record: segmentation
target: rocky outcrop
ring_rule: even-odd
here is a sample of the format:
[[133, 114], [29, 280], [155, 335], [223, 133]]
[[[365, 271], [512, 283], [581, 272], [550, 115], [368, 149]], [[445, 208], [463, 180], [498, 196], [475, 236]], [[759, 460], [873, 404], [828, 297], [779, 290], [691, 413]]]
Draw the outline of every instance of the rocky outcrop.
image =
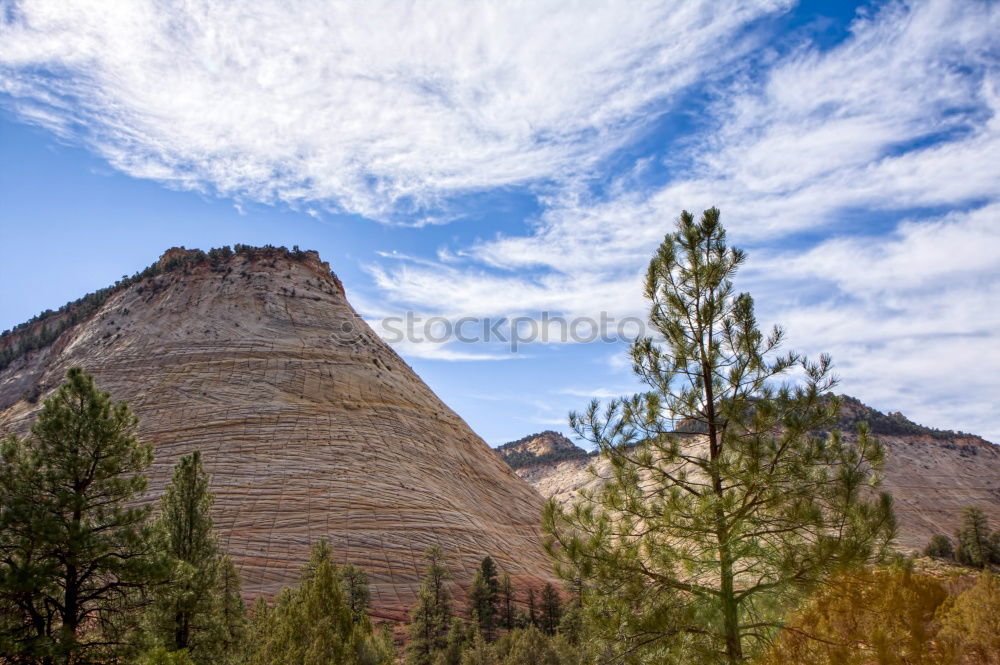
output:
[[[894, 499], [899, 528], [898, 545], [904, 551], [921, 551], [934, 533], [952, 534], [959, 523], [963, 509], [968, 506], [978, 506], [985, 511], [994, 528], [1000, 528], [1000, 447], [971, 434], [938, 430], [915, 424], [899, 413], [884, 414], [866, 406], [856, 399], [843, 395], [839, 428], [849, 437], [860, 422], [867, 422], [871, 431], [884, 445], [887, 453], [883, 476], [883, 489], [891, 493]], [[576, 500], [580, 489], [596, 489], [610, 473], [607, 463], [599, 457], [587, 456], [586, 451], [575, 446], [577, 454], [560, 447], [562, 458], [553, 460], [544, 449], [532, 459], [532, 451], [520, 445], [536, 435], [499, 447], [502, 456], [506, 450], [516, 449], [518, 453], [514, 467], [518, 475], [530, 483], [544, 496], [565, 504]], [[685, 433], [688, 438], [698, 434]]]
[[[553, 580], [537, 531], [543, 499], [521, 479], [370, 329], [347, 302], [342, 285], [314, 252], [238, 248], [238, 252], [169, 250], [155, 266], [117, 285], [90, 311], [67, 307], [4, 336], [3, 348], [16, 349], [0, 373], [0, 432], [25, 431], [45, 395], [60, 383], [67, 368], [76, 365], [95, 375], [98, 386], [127, 401], [141, 418], [141, 437], [156, 446], [147, 501], [157, 501], [179, 456], [201, 449], [216, 498], [213, 515], [225, 549], [236, 558], [247, 595], [270, 594], [295, 581], [313, 543], [328, 538], [339, 561], [360, 564], [370, 576], [374, 615], [402, 619], [415, 598], [425, 564], [423, 550], [437, 543], [444, 550], [459, 600], [463, 596], [483, 555], [492, 555], [521, 587]], [[68, 321], [49, 343], [27, 344], [16, 335], [34, 335], [56, 321]]]
[[563, 435], [551, 430], [547, 430], [540, 433], [529, 435], [521, 439], [498, 446], [497, 451], [512, 469], [518, 470], [526, 466], [545, 465], [568, 460], [580, 460], [588, 458], [588, 453], [574, 444]]

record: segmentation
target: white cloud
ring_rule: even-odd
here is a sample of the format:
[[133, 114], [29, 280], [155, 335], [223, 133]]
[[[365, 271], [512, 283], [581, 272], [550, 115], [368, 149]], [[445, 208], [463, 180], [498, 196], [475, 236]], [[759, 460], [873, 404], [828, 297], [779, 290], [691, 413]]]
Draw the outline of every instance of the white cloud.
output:
[[[844, 379], [842, 388], [884, 409], [900, 409], [925, 424], [974, 431], [1000, 442], [1000, 425], [994, 413], [995, 377], [1000, 371], [1000, 253], [996, 253], [1000, 231], [1000, 70], [995, 41], [1000, 31], [1000, 5], [958, 1], [891, 5], [854, 25], [852, 37], [828, 51], [806, 47], [779, 58], [759, 80], [745, 80], [720, 94], [710, 109], [716, 120], [714, 128], [692, 143], [690, 168], [654, 191], [613, 186], [614, 195], [599, 201], [565, 192], [552, 197], [531, 234], [496, 238], [451, 253], [466, 262], [381, 269], [378, 285], [390, 296], [432, 307], [422, 293], [446, 282], [455, 286], [444, 297], [448, 307], [508, 308], [519, 302], [569, 312], [604, 309], [621, 314], [642, 312], [637, 279], [652, 250], [680, 211], [719, 205], [734, 244], [755, 246], [741, 283], [756, 295], [764, 319], [786, 323], [793, 347], [832, 352]], [[824, 239], [801, 250], [801, 231]], [[858, 211], [873, 228], [858, 227]]]
[[624, 395], [630, 395], [634, 390], [634, 386], [620, 390], [616, 390], [600, 387], [591, 389], [567, 388], [556, 391], [558, 394], [593, 399], [612, 399], [620, 397]]
[[[586, 172], [633, 136], [655, 102], [659, 111], [672, 95], [742, 55], [732, 35], [751, 21], [788, 4], [782, 0], [630, 3], [627, 10], [612, 0], [574, 4], [555, 2], [256, 2], [251, 5], [192, 0], [109, 3], [104, 0], [26, 0], [15, 5], [0, 22], [0, 87], [24, 118], [87, 141], [119, 169], [136, 176], [265, 201], [306, 202], [374, 216], [431, 208], [449, 195], [486, 188], [569, 178]], [[719, 42], [727, 42], [726, 57], [720, 57]], [[420, 218], [424, 224], [441, 220], [433, 215]]]
[[[0, 24], [0, 90], [21, 117], [92, 145], [116, 167], [130, 174], [240, 197], [347, 210], [390, 219], [416, 209], [410, 223], [429, 224], [452, 220], [455, 212], [439, 208], [451, 195], [531, 183], [544, 207], [530, 231], [442, 249], [434, 260], [387, 256], [368, 268], [390, 311], [396, 304], [451, 317], [511, 315], [546, 310], [573, 314], [642, 314], [639, 282], [646, 260], [681, 208], [721, 207], [734, 244], [754, 245], [744, 281], [758, 297], [765, 318], [787, 323], [793, 345], [832, 351], [844, 377], [844, 390], [928, 424], [974, 430], [1000, 440], [992, 380], [1000, 371], [1000, 284], [996, 248], [1000, 190], [1000, 83], [996, 35], [1000, 33], [1000, 4], [965, 0], [889, 4], [853, 26], [851, 38], [828, 50], [810, 46], [760, 57], [766, 68], [719, 90], [703, 115], [711, 126], [669, 162], [687, 164], [656, 189], [637, 188], [626, 173], [597, 200], [579, 182], [631, 141], [687, 87], [739, 69], [750, 43], [733, 41], [753, 19], [781, 9], [785, 3], [689, 2], [597, 3], [255, 3], [252, 8], [212, 2], [61, 2], [36, 0], [19, 3]], [[459, 361], [477, 353], [421, 343], [402, 352]], [[844, 225], [858, 211], [880, 216], [873, 229]], [[794, 251], [802, 232], [821, 241]]]

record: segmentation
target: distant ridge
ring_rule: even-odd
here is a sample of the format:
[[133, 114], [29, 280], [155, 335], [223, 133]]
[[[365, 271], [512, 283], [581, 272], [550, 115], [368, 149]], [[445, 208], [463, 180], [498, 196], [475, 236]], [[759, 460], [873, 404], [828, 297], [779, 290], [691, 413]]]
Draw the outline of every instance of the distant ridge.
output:
[[531, 465], [553, 463], [568, 460], [585, 459], [589, 457], [589, 453], [576, 445], [563, 435], [550, 429], [498, 446], [496, 450], [511, 468], [516, 470]]
[[[920, 551], [934, 533], [953, 534], [965, 507], [974, 505], [984, 509], [995, 529], [1000, 527], [1000, 447], [976, 435], [935, 429], [915, 423], [898, 412], [886, 414], [865, 405], [858, 399], [843, 394], [841, 412], [836, 426], [847, 439], [854, 437], [859, 423], [867, 422], [870, 430], [887, 448], [883, 487], [893, 495], [899, 524], [899, 545], [903, 550]], [[516, 473], [529, 482], [544, 496], [562, 503], [573, 502], [582, 488], [596, 489], [609, 472], [605, 461], [586, 452], [556, 432], [541, 432], [501, 446], [498, 451]], [[695, 426], [680, 426], [677, 432], [689, 436], [700, 436]], [[593, 466], [598, 476], [588, 471]]]

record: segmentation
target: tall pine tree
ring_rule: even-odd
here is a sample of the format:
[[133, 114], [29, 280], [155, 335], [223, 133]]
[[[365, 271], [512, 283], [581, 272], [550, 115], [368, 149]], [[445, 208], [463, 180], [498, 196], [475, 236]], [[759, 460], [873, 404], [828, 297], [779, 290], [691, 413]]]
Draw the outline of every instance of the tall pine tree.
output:
[[449, 574], [444, 565], [443, 555], [439, 546], [433, 546], [425, 552], [428, 562], [422, 585], [418, 595], [417, 602], [411, 612], [409, 628], [410, 641], [407, 647], [407, 664], [412, 665], [433, 665], [436, 653], [447, 646], [448, 634], [452, 619], [451, 596], [446, 584]]
[[367, 575], [364, 570], [352, 564], [346, 564], [340, 571], [346, 600], [356, 622], [361, 621], [367, 614], [370, 594]]
[[499, 626], [505, 630], [509, 631], [515, 628], [516, 620], [515, 594], [512, 582], [509, 574], [505, 573], [501, 577], [498, 589], [498, 607], [499, 615], [498, 622]]
[[144, 472], [152, 460], [152, 450], [136, 438], [137, 420], [124, 402], [113, 403], [108, 393], [98, 390], [92, 377], [73, 367], [67, 373], [66, 381], [44, 404], [26, 440], [12, 435], [3, 441], [0, 468], [0, 603], [9, 621], [0, 640], [0, 661], [52, 664], [111, 660], [128, 648], [120, 636], [104, 628], [118, 624], [120, 619], [133, 615], [143, 602], [143, 595], [165, 572], [150, 539], [149, 508], [134, 504], [147, 488]]
[[148, 616], [149, 628], [156, 642], [171, 651], [186, 649], [196, 663], [210, 663], [218, 659], [224, 637], [220, 623], [220, 599], [217, 591], [220, 557], [217, 539], [210, 514], [213, 498], [209, 491], [209, 478], [204, 469], [200, 451], [181, 457], [161, 501], [161, 510], [157, 520], [158, 536], [163, 549], [172, 559], [170, 582], [158, 589]]
[[484, 639], [488, 642], [492, 642], [497, 636], [499, 593], [498, 570], [491, 557], [486, 556], [482, 561], [479, 569], [474, 577], [469, 596], [470, 602], [469, 608], [470, 618], [477, 622]]
[[969, 506], [963, 512], [961, 525], [956, 533], [956, 540], [958, 544], [957, 558], [960, 563], [981, 568], [986, 568], [993, 558], [993, 546], [990, 529], [986, 515], [979, 507]]
[[550, 635], [554, 635], [558, 629], [562, 615], [562, 602], [558, 591], [551, 583], [547, 583], [543, 588], [541, 594], [539, 626], [544, 633]]
[[219, 662], [237, 663], [247, 634], [247, 615], [245, 603], [242, 597], [239, 574], [232, 560], [228, 555], [223, 555], [218, 564], [217, 587], [216, 628], [218, 639]]
[[[784, 336], [780, 328], [759, 332], [751, 295], [735, 293], [732, 280], [746, 255], [728, 247], [717, 209], [706, 210], [700, 221], [683, 211], [676, 230], [657, 248], [646, 275], [645, 294], [651, 303], [649, 320], [661, 343], [649, 337], [635, 340], [630, 353], [634, 371], [650, 390], [602, 406], [595, 400], [584, 414], [571, 414], [570, 424], [580, 436], [596, 444], [610, 468], [609, 482], [567, 511], [550, 502], [544, 518], [550, 549], [564, 578], [585, 581], [604, 643], [618, 654], [657, 653], [664, 659], [673, 648], [731, 664], [743, 663], [768, 642], [791, 603], [839, 567], [867, 562], [882, 554], [895, 531], [890, 497], [865, 491], [876, 486], [884, 452], [863, 427], [853, 439], [820, 433], [836, 423], [838, 403], [824, 394], [834, 385], [828, 356], [811, 363], [794, 353], [777, 354]], [[803, 378], [793, 386], [780, 381], [796, 367]]]
[[538, 610], [537, 603], [537, 596], [534, 588], [529, 587], [527, 599], [527, 626], [538, 628], [539, 624]]

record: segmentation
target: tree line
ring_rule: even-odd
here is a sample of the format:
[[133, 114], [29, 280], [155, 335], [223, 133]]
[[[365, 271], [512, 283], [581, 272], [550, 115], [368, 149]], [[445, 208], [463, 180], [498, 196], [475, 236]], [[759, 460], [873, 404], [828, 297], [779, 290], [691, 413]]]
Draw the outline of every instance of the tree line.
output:
[[564, 604], [561, 592], [551, 583], [544, 584], [539, 594], [530, 586], [525, 595], [518, 595], [507, 572], [501, 575], [493, 559], [488, 556], [483, 559], [474, 577], [468, 596], [468, 605], [465, 622], [455, 611], [448, 585], [449, 575], [441, 548], [434, 546], [425, 552], [428, 563], [416, 604], [411, 611], [406, 652], [406, 665], [478, 665], [492, 663], [515, 665], [538, 663], [568, 665], [582, 662], [580, 613], [575, 598]]
[[1000, 530], [992, 531], [987, 517], [981, 508], [969, 505], [963, 512], [961, 522], [954, 535], [954, 541], [945, 534], [933, 534], [923, 553], [931, 557], [952, 560], [962, 565], [985, 569], [992, 565], [1000, 565]]
[[241, 244], [212, 248], [207, 252], [200, 250], [186, 250], [164, 262], [155, 263], [130, 276], [125, 275], [113, 285], [87, 294], [76, 300], [67, 303], [57, 310], [45, 310], [31, 319], [0, 334], [0, 371], [15, 360], [32, 351], [44, 348], [53, 343], [64, 331], [80, 322], [88, 319], [95, 313], [114, 295], [136, 284], [144, 284], [158, 275], [178, 270], [186, 270], [199, 265], [207, 264], [216, 266], [237, 255], [250, 259], [284, 257], [297, 261], [304, 261], [309, 256], [296, 245], [290, 250], [283, 246], [276, 247], [271, 245], [259, 247]]

